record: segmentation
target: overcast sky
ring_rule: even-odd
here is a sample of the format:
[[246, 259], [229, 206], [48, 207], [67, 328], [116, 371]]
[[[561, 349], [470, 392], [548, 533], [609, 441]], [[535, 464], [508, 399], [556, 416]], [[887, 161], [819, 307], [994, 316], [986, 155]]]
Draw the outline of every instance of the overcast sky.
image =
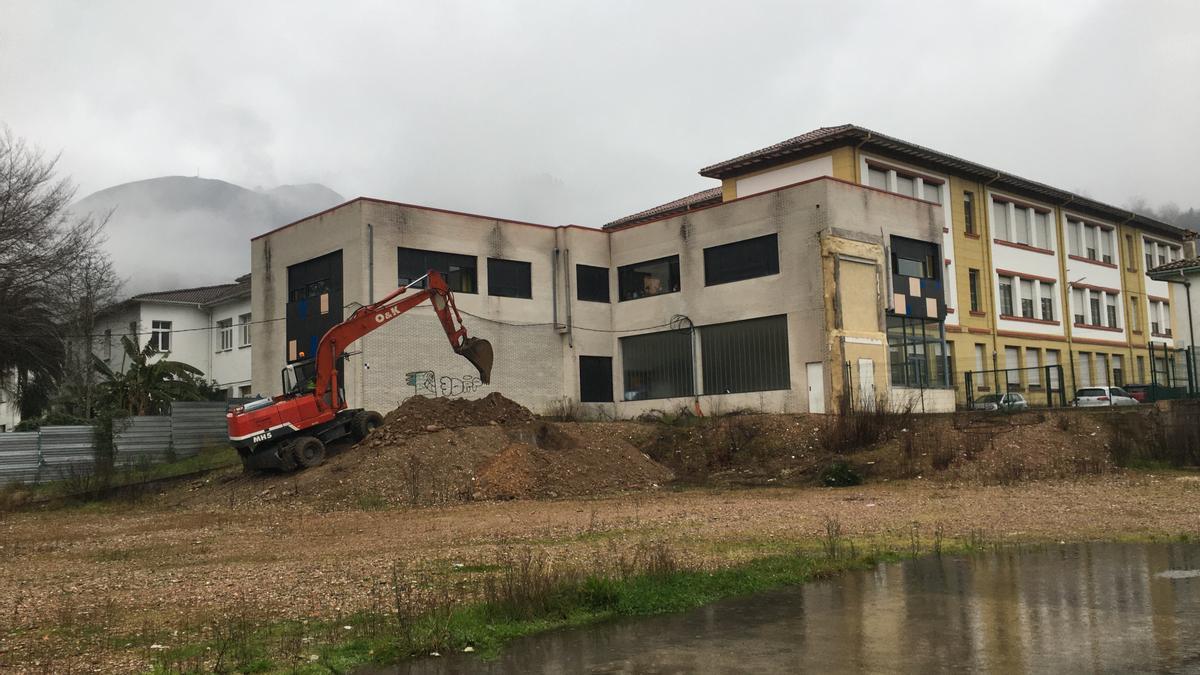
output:
[[850, 122], [1115, 204], [1133, 198], [1200, 206], [1195, 160], [1200, 154], [1200, 2], [760, 2], [299, 2], [131, 2], [0, 0], [0, 123], [46, 150], [62, 153], [61, 168], [80, 184], [80, 196], [121, 182], [172, 174], [219, 178], [250, 187], [318, 181], [349, 197], [364, 195], [554, 224], [593, 225], [716, 184], [696, 174], [701, 167], [821, 126]]

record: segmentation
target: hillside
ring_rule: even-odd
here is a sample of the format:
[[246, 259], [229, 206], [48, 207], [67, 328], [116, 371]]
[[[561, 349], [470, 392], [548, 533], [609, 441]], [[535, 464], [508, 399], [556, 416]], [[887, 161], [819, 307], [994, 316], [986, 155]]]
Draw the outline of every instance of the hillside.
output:
[[107, 247], [121, 276], [127, 280], [124, 294], [226, 282], [249, 271], [249, 240], [253, 236], [345, 201], [341, 195], [320, 184], [288, 185], [261, 191], [250, 190], [221, 180], [176, 176], [168, 176], [121, 184], [86, 196], [73, 206], [75, 214], [113, 212], [107, 228]]

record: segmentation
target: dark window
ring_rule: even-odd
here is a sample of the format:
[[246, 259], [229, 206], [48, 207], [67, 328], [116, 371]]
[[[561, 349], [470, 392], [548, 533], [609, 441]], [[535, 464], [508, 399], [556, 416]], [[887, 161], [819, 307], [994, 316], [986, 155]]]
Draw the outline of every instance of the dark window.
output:
[[941, 266], [938, 262], [938, 248], [936, 244], [922, 241], [893, 236], [891, 240], [891, 259], [893, 275], [932, 279], [940, 279], [939, 270]]
[[577, 264], [577, 296], [580, 301], [602, 302], [606, 303], [610, 302], [609, 272], [608, 268]]
[[969, 191], [964, 191], [963, 196], [964, 214], [965, 232], [971, 234], [975, 234], [974, 209], [974, 204], [973, 193]]
[[1113, 328], [1117, 328], [1117, 310], [1116, 306], [1111, 304], [1106, 307], [1107, 313], [1108, 327]]
[[[288, 266], [288, 304], [286, 308], [286, 331], [285, 350], [286, 362], [291, 363], [313, 357], [320, 339], [331, 327], [341, 322], [343, 318], [343, 253], [339, 250], [325, 255]], [[339, 378], [343, 377], [343, 370], [339, 368]]]
[[654, 260], [618, 267], [619, 295], [622, 301], [676, 292], [680, 290], [679, 256], [671, 256]]
[[708, 286], [771, 275], [779, 273], [777, 234], [768, 235], [704, 249], [705, 283]]
[[1053, 304], [1053, 299], [1048, 297], [1040, 297], [1041, 311], [1041, 319], [1047, 321], [1054, 321]]
[[674, 330], [620, 338], [620, 342], [623, 365], [623, 400], [644, 400], [694, 395], [692, 337], [690, 331], [678, 331]]
[[715, 394], [790, 389], [787, 321], [785, 315], [712, 325], [700, 328], [701, 353], [704, 394]]
[[1007, 316], [1013, 316], [1013, 293], [1012, 278], [1008, 277], [1000, 277], [999, 289], [1001, 304], [1001, 314]]
[[[397, 248], [398, 286], [406, 286], [425, 275], [431, 269], [437, 271], [443, 275], [450, 290], [457, 293], [477, 293], [477, 260], [475, 256], [406, 248]], [[423, 279], [415, 288], [425, 288], [425, 283]]]
[[968, 275], [969, 279], [970, 311], [978, 312], [980, 307], [979, 288], [979, 270], [975, 269], [969, 269]]
[[941, 337], [941, 322], [894, 315], [887, 315], [887, 331], [889, 362], [893, 386], [922, 388], [932, 386], [942, 386], [948, 384], [948, 374], [936, 363], [944, 352]]
[[1097, 326], [1101, 325], [1101, 306], [1099, 296], [1094, 290], [1090, 295], [1090, 300], [1089, 298], [1091, 324]]
[[495, 296], [521, 298], [531, 298], [531, 264], [527, 262], [488, 258], [488, 295]]
[[580, 356], [579, 361], [580, 389], [580, 401], [585, 402], [613, 402], [612, 357]]

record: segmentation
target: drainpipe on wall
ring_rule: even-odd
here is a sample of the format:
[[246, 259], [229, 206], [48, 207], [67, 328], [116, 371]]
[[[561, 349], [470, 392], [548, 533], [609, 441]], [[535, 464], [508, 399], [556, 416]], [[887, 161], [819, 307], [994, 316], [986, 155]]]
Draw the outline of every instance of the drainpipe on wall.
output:
[[565, 290], [564, 305], [566, 313], [567, 334], [569, 347], [573, 349], [573, 322], [572, 305], [570, 253], [569, 248], [565, 248], [563, 252], [564, 258], [564, 292]]
[[[375, 300], [374, 293], [374, 231], [373, 224], [367, 222], [367, 271], [368, 281], [367, 288], [368, 304], [373, 304]], [[365, 392], [367, 375], [369, 371], [367, 356], [367, 340], [363, 339], [360, 343], [360, 350], [362, 361], [362, 367], [359, 374], [359, 395], [357, 405], [364, 406], [366, 402]]]
[[551, 285], [552, 291], [552, 321], [553, 325], [556, 330], [560, 328], [558, 317], [558, 291], [557, 293], [560, 249], [556, 246], [553, 251], [552, 264], [552, 281]]

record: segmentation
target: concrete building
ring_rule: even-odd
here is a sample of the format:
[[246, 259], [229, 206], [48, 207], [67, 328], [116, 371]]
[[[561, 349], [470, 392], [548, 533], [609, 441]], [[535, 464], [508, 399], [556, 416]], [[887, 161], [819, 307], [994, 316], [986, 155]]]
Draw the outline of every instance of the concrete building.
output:
[[1197, 233], [1191, 232], [1184, 236], [1183, 258], [1152, 268], [1148, 274], [1153, 280], [1171, 285], [1178, 301], [1173, 306], [1172, 319], [1173, 325], [1178, 327], [1174, 332], [1175, 341], [1190, 353], [1183, 359], [1175, 359], [1168, 372], [1168, 385], [1177, 385], [1186, 383], [1193, 392], [1200, 387], [1200, 352], [1197, 348], [1197, 337], [1200, 333], [1200, 254], [1197, 250]]
[[229, 397], [251, 397], [251, 348], [250, 275], [245, 275], [228, 284], [139, 294], [107, 310], [99, 319], [95, 352], [110, 368], [120, 371], [126, 368], [121, 336], [135, 336], [139, 347], [153, 343], [159, 355], [154, 358], [165, 358], [189, 364], [197, 368]]
[[[497, 354], [492, 386], [480, 385], [466, 362], [448, 350], [430, 309], [420, 309], [361, 340], [344, 371], [349, 404], [387, 411], [410, 395], [481, 396], [495, 389], [543, 413], [578, 406], [621, 418], [654, 409], [806, 411], [832, 412], [840, 405], [910, 405], [925, 410], [950, 410], [978, 392], [1000, 389], [1033, 392], [1145, 379], [1149, 343], [1174, 348], [1171, 287], [1146, 275], [1147, 261], [1168, 263], [1182, 256], [1182, 232], [1164, 223], [855, 126], [847, 125], [818, 130], [701, 170], [721, 185], [597, 228], [553, 227], [365, 198], [354, 200], [252, 240], [252, 294], [254, 391], [278, 393], [280, 367], [311, 355], [321, 334], [351, 307], [368, 303], [434, 267], [447, 274], [471, 333], [492, 340]], [[1047, 382], [1045, 366], [1062, 365], [1064, 382]]]

